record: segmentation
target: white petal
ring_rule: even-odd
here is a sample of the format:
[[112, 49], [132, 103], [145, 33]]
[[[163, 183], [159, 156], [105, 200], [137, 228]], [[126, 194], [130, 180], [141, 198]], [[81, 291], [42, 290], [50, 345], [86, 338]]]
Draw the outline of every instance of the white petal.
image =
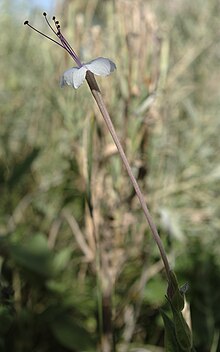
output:
[[87, 68], [83, 66], [79, 68], [76, 68], [73, 72], [73, 85], [75, 89], [79, 88], [83, 82], [84, 82], [87, 70]]
[[106, 76], [108, 75], [116, 69], [116, 65], [110, 60], [107, 58], [99, 57], [89, 62], [84, 65], [88, 70], [97, 75]]
[[74, 67], [64, 72], [63, 76], [62, 76], [60, 84], [62, 88], [65, 85], [69, 85], [76, 89], [79, 88], [84, 81], [85, 79], [87, 68], [83, 66], [79, 68], [75, 67]]
[[72, 85], [73, 83], [73, 75], [72, 73], [74, 68], [72, 68], [70, 69], [65, 71], [61, 78], [60, 83], [61, 87], [65, 86], [66, 85]]

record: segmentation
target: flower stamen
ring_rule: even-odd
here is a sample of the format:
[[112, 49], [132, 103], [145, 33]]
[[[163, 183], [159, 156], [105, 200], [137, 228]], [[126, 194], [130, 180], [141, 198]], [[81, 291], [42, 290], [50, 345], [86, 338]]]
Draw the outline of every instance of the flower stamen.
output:
[[44, 12], [43, 15], [45, 18], [45, 20], [50, 29], [52, 30], [55, 35], [57, 35], [57, 34], [49, 22], [47, 16], [46, 12]]
[[61, 33], [59, 21], [57, 21], [54, 15], [52, 19], [54, 22], [54, 24], [57, 30], [57, 33], [51, 25], [47, 17], [46, 11], [45, 13], [44, 11], [43, 15], [47, 24], [52, 31], [59, 39], [61, 43], [60, 45], [60, 43], [49, 36], [45, 34], [28, 23], [30, 22], [26, 20], [24, 23], [24, 25], [28, 25], [31, 29], [48, 39], [61, 47], [69, 53], [69, 54], [74, 60], [78, 66], [78, 67], [82, 67], [82, 64], [79, 58], [73, 49], [65, 38]]
[[64, 45], [62, 45], [58, 42], [52, 38], [42, 32], [31, 25], [30, 24], [28, 20], [26, 20], [25, 22], [24, 20], [24, 25], [26, 25], [30, 27], [30, 28], [46, 38], [58, 45], [62, 48], [68, 51], [67, 49], [62, 46]]
[[63, 46], [67, 48], [70, 54], [79, 67], [83, 66], [80, 60], [74, 50], [62, 34], [61, 32], [61, 28], [58, 19], [57, 21], [55, 16], [53, 16], [52, 20], [54, 21], [54, 25], [55, 25], [57, 29], [57, 33], [56, 34], [59, 38]]

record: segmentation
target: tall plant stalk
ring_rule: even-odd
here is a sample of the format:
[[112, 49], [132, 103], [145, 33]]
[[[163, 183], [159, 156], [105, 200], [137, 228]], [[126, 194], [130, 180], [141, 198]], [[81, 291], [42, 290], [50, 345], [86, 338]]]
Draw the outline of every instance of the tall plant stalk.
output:
[[92, 94], [97, 104], [106, 124], [109, 131], [118, 150], [119, 154], [126, 169], [130, 179], [140, 203], [146, 219], [148, 223], [154, 239], [157, 245], [160, 252], [161, 257], [163, 261], [166, 274], [169, 283], [170, 280], [170, 268], [166, 253], [162, 242], [155, 224], [151, 216], [143, 195], [137, 182], [133, 174], [131, 167], [123, 149], [122, 145], [118, 137], [111, 119], [105, 104], [100, 90], [96, 80], [93, 73], [87, 70], [86, 79]]

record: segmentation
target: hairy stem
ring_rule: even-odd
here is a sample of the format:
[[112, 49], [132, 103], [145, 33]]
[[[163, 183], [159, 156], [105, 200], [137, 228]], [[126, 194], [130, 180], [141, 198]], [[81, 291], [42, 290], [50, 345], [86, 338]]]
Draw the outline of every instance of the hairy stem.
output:
[[88, 84], [92, 93], [93, 97], [94, 97], [107, 126], [117, 148], [128, 174], [136, 193], [150, 228], [155, 241], [159, 249], [164, 265], [168, 281], [169, 283], [170, 275], [170, 268], [168, 260], [160, 237], [158, 233], [157, 229], [151, 216], [145, 201], [144, 197], [136, 180], [134, 176], [127, 158], [125, 154], [120, 141], [118, 137], [104, 102], [99, 88], [94, 76], [90, 71], [87, 71], [86, 78]]

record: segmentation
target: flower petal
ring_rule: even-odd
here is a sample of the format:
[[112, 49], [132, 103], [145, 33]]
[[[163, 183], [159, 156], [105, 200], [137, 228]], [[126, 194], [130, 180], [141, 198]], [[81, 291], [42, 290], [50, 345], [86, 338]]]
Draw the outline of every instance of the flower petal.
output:
[[107, 58], [99, 57], [83, 65], [88, 69], [88, 70], [97, 75], [106, 76], [108, 75], [116, 69], [116, 65], [110, 60]]
[[82, 84], [84, 82], [87, 70], [87, 68], [83, 66], [79, 68], [76, 68], [73, 72], [73, 85], [75, 89], [79, 88]]
[[61, 84], [61, 87], [67, 85], [71, 86], [76, 89], [79, 88], [84, 81], [85, 79], [87, 68], [83, 66], [79, 68], [75, 67], [74, 67], [64, 72], [63, 76], [62, 76], [60, 84]]
[[61, 87], [65, 86], [66, 85], [72, 85], [73, 83], [72, 74], [73, 68], [70, 69], [65, 71], [61, 78], [60, 83]]

